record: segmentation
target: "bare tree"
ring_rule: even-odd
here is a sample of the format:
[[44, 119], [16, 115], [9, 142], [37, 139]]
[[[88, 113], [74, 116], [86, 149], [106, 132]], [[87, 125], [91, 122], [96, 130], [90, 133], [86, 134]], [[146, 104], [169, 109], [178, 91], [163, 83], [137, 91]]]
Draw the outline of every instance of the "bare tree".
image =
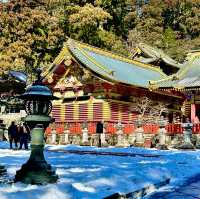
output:
[[[159, 118], [160, 118], [163, 113], [167, 113], [168, 112], [167, 105], [169, 104], [165, 104], [161, 102], [155, 102], [150, 99], [147, 97], [143, 97], [141, 98], [134, 98], [133, 102], [134, 102], [133, 106], [131, 107], [131, 111], [133, 111], [139, 113], [139, 116], [141, 120], [148, 122], [153, 122], [153, 123], [157, 122]], [[148, 115], [148, 117], [145, 117], [145, 115]]]
[[131, 108], [131, 111], [137, 112], [139, 113], [141, 118], [143, 118], [145, 114], [145, 113], [149, 112], [149, 109], [152, 102], [148, 97], [143, 97], [141, 98], [134, 98], [134, 104]]
[[168, 104], [163, 104], [162, 102], [158, 102], [156, 103], [151, 107], [150, 111], [150, 115], [157, 116], [155, 117], [159, 117], [163, 114], [161, 113], [167, 113], [168, 112], [167, 105]]
[[163, 113], [168, 113], [167, 105], [169, 104], [165, 104], [161, 102], [157, 102], [153, 104], [152, 105], [150, 109], [149, 115], [152, 116], [152, 117], [155, 123], [156, 122], [157, 122]]

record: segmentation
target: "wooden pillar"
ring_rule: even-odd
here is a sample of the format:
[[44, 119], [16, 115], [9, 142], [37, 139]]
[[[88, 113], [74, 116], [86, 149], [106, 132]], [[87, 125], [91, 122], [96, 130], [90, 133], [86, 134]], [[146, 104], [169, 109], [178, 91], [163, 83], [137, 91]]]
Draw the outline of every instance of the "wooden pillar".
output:
[[195, 104], [191, 104], [191, 122], [194, 122], [195, 121], [196, 113], [196, 105]]

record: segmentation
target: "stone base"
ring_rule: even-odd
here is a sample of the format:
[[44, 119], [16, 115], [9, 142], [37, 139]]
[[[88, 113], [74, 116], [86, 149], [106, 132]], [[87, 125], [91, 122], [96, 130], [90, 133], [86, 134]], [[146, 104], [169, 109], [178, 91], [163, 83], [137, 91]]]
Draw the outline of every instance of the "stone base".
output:
[[134, 146], [137, 147], [144, 147], [144, 143], [135, 143]]
[[101, 143], [102, 147], [108, 147], [109, 146], [108, 143], [104, 142], [105, 143]]
[[162, 150], [168, 150], [168, 149], [167, 145], [162, 145], [158, 144], [156, 147], [157, 149]]
[[130, 147], [130, 144], [125, 144], [127, 143], [123, 144], [116, 144], [115, 147], [120, 147], [118, 148], [123, 147]]
[[74, 135], [72, 138], [72, 144], [76, 145], [80, 145], [81, 141], [82, 140], [80, 135]]
[[[55, 172], [52, 168], [51, 165], [47, 164], [47, 163], [44, 157], [43, 150], [43, 145], [31, 145], [31, 154], [29, 159], [26, 163], [22, 165], [21, 169], [17, 171], [15, 177], [14, 182], [19, 182], [17, 181], [27, 184], [37, 184], [41, 185], [42, 184], [53, 183], [57, 182], [58, 177]], [[34, 138], [34, 136], [31, 137]], [[34, 141], [33, 139], [32, 142]]]
[[135, 135], [129, 135], [128, 140], [128, 141], [130, 145], [134, 145], [136, 140], [136, 139]]
[[191, 143], [185, 143], [181, 144], [178, 148], [179, 149], [187, 150], [191, 150], [195, 149], [194, 145]]
[[58, 179], [58, 177], [55, 172], [50, 165], [45, 162], [35, 163], [27, 162], [26, 164], [22, 165], [22, 168], [16, 172], [14, 182], [21, 182], [27, 184], [35, 184], [40, 185], [50, 183], [56, 183]]
[[146, 138], [144, 141], [144, 147], [147, 148], [151, 148], [152, 146], [152, 142], [151, 138]]
[[88, 140], [87, 142], [83, 142], [79, 145], [84, 146], [90, 146], [90, 142]]
[[117, 143], [117, 137], [114, 133], [114, 136], [113, 134], [111, 135], [107, 138], [108, 142], [107, 140], [109, 146], [115, 146]]
[[98, 136], [95, 134], [93, 134], [90, 139], [90, 146], [98, 146]]

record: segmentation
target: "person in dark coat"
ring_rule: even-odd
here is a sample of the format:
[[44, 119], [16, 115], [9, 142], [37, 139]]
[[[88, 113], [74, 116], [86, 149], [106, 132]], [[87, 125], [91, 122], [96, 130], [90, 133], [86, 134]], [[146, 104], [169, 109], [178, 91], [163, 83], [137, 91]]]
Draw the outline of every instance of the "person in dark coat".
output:
[[8, 129], [8, 133], [10, 145], [10, 149], [12, 149], [12, 143], [14, 140], [15, 144], [15, 148], [19, 147], [18, 146], [17, 144], [18, 138], [18, 131], [17, 124], [16, 126], [14, 120], [9, 127]]
[[27, 124], [22, 124], [24, 125], [20, 125], [18, 128], [20, 139], [20, 145], [19, 149], [23, 149], [22, 148], [24, 144], [24, 147], [27, 151], [28, 147], [28, 143], [29, 135], [29, 130], [27, 126], [25, 125]]
[[103, 122], [99, 121], [100, 122], [97, 122], [96, 128], [96, 132], [98, 136], [98, 147], [101, 147], [101, 135], [103, 132]]

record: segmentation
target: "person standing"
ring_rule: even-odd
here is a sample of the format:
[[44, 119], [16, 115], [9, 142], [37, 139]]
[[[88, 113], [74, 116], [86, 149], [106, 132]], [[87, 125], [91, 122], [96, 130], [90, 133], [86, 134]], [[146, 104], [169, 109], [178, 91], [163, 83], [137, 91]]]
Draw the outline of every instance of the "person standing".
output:
[[10, 145], [10, 149], [12, 149], [12, 143], [14, 140], [15, 146], [16, 149], [18, 147], [17, 143], [18, 139], [18, 130], [17, 126], [14, 121], [13, 121], [9, 127], [8, 129], [8, 133]]
[[24, 149], [28, 149], [28, 140], [29, 136], [28, 127], [24, 124], [22, 125], [20, 125], [18, 131], [19, 131], [20, 139], [20, 145], [19, 149], [23, 149], [22, 148], [24, 144]]
[[98, 136], [98, 147], [101, 147], [101, 135], [103, 132], [103, 122], [99, 121], [98, 123], [97, 121], [96, 129], [96, 133]]

